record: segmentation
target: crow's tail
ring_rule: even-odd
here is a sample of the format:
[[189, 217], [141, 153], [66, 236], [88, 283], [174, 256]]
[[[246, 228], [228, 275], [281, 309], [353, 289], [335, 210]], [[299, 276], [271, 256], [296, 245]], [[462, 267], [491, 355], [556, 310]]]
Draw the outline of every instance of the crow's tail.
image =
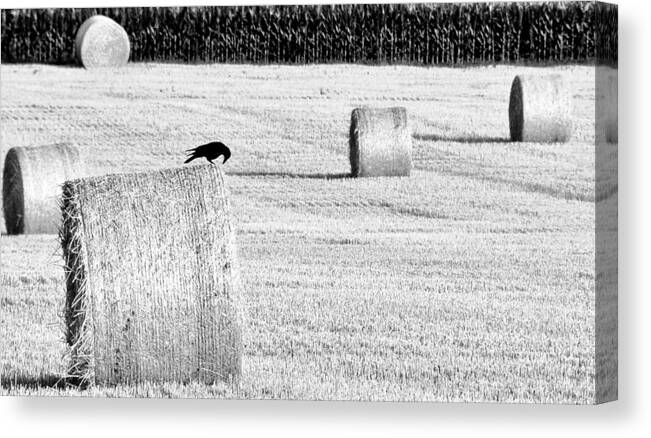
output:
[[184, 163], [185, 164], [189, 163], [190, 162], [196, 158], [197, 158], [196, 156], [192, 156], [188, 158]]

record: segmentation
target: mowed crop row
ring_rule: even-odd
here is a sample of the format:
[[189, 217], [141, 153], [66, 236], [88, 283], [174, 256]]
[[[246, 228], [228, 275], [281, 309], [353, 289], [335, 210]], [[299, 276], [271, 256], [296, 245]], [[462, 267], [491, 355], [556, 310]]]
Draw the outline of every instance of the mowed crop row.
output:
[[456, 64], [502, 62], [617, 62], [617, 11], [612, 5], [593, 2], [543, 2], [539, 3], [490, 3], [270, 6], [165, 8], [113, 8], [2, 10], [2, 62], [26, 62], [69, 63], [74, 61], [74, 39], [76, 30], [86, 18], [96, 14], [109, 16], [125, 28], [131, 41], [133, 61], [231, 62], [274, 63], [328, 63], [332, 62], [371, 63]]
[[[508, 141], [508, 89], [516, 68], [442, 69], [346, 66], [291, 67], [130, 65], [115, 76], [51, 67], [2, 65], [2, 147], [73, 139], [85, 155], [92, 173], [139, 170], [181, 165], [184, 149], [217, 138], [229, 144], [234, 154], [225, 167], [238, 238], [248, 322], [241, 386], [237, 393], [226, 387], [159, 385], [92, 389], [91, 394], [365, 399], [587, 401], [594, 393], [594, 185], [594, 77], [588, 67], [567, 69], [574, 81], [575, 140], [565, 144], [512, 143]], [[63, 302], [63, 276], [54, 236], [2, 237], [2, 393], [77, 393], [54, 384], [65, 369], [58, 312]], [[351, 109], [363, 103], [406, 106], [413, 126], [415, 170], [409, 178], [349, 179], [347, 136]], [[73, 97], [78, 92], [87, 97], [83, 104]]]

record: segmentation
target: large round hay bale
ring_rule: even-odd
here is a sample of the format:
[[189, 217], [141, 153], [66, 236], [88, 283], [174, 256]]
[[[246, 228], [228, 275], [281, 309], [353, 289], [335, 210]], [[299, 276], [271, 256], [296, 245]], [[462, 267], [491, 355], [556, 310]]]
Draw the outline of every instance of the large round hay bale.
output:
[[123, 66], [128, 62], [130, 50], [130, 45], [128, 36], [124, 28], [110, 18], [100, 15], [96, 15], [87, 19], [78, 29], [75, 40], [75, 47], [77, 59], [86, 69], [105, 67], [119, 67]]
[[3, 206], [6, 229], [8, 234], [22, 234], [57, 233], [60, 225], [60, 211], [59, 202], [61, 195], [61, 186], [66, 180], [80, 177], [83, 172], [83, 166], [78, 149], [70, 144], [65, 143], [45, 146], [29, 147], [15, 147], [10, 149], [5, 158], [3, 176]]
[[411, 132], [407, 117], [406, 109], [402, 107], [382, 108], [371, 108], [366, 107], [354, 109], [351, 116], [349, 142], [351, 170], [352, 176], [359, 177], [392, 176], [409, 176], [412, 168], [412, 143]]
[[222, 173], [218, 166], [205, 165], [136, 174], [112, 175], [69, 181], [64, 184], [63, 191], [61, 244], [64, 258], [67, 292], [65, 310], [66, 336], [71, 358], [70, 374], [90, 384], [129, 384], [141, 382], [237, 382], [241, 373], [243, 310], [234, 232]]
[[538, 142], [550, 143], [555, 142], [566, 142], [571, 136], [573, 128], [572, 105], [572, 96], [570, 88], [564, 78], [558, 74], [548, 75], [519, 75], [514, 78], [511, 89], [509, 107], [509, 117], [510, 135], [512, 141]]

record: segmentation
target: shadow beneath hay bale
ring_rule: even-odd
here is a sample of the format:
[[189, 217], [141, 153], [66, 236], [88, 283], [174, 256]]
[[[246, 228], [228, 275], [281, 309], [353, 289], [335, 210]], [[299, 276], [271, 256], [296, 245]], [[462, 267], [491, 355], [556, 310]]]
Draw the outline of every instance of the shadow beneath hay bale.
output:
[[70, 376], [65, 376], [53, 374], [44, 374], [37, 376], [14, 373], [10, 374], [4, 374], [0, 376], [0, 387], [9, 390], [16, 388], [26, 388], [35, 390], [41, 388], [62, 389], [83, 389], [88, 385], [78, 377]]
[[225, 175], [232, 176], [257, 177], [281, 177], [288, 178], [311, 179], [324, 179], [328, 180], [333, 179], [337, 179], [352, 178], [351, 173], [337, 173], [333, 174], [317, 173], [308, 174], [302, 173], [259, 171], [235, 171], [233, 172], [229, 172]]
[[412, 136], [413, 139], [420, 141], [437, 141], [446, 142], [469, 143], [504, 143], [511, 142], [510, 138], [504, 137], [487, 137], [483, 136], [471, 137], [447, 137], [435, 134], [426, 134], [414, 133]]

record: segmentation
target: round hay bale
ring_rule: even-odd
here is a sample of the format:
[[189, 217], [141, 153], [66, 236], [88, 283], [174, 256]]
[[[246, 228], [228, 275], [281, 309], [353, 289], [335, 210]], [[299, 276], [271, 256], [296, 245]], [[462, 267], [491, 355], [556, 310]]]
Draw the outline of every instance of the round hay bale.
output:
[[[3, 219], [1, 220], [0, 221], [0, 234], [7, 234], [5, 220]], [[1, 159], [0, 163], [4, 163], [5, 161], [6, 153], [3, 145], [0, 145], [1, 155]], [[0, 191], [2, 191], [2, 179], [0, 179]], [[3, 218], [4, 218], [4, 214], [3, 212]]]
[[3, 207], [7, 234], [22, 234], [57, 233], [61, 222], [59, 202], [61, 195], [61, 185], [67, 180], [79, 177], [83, 169], [78, 149], [70, 144], [56, 144], [47, 146], [33, 147], [14, 147], [9, 150], [5, 159], [3, 177]]
[[597, 143], [618, 143], [618, 72], [616, 68], [601, 65], [596, 67], [595, 78], [595, 139]]
[[569, 86], [562, 76], [557, 74], [539, 76], [535, 75], [519, 75], [514, 78], [510, 92], [509, 113], [510, 136], [512, 141], [539, 142], [549, 143], [556, 142], [566, 142], [571, 136], [573, 128], [572, 107], [572, 96]]
[[75, 40], [75, 47], [77, 59], [85, 68], [118, 67], [124, 66], [128, 62], [130, 50], [130, 45], [128, 36], [124, 28], [110, 18], [100, 15], [96, 15], [87, 19], [78, 29]]
[[606, 106], [607, 110], [606, 114], [605, 129], [606, 141], [612, 143], [618, 143], [618, 77], [616, 72], [615, 74], [608, 76], [608, 81], [606, 91]]
[[412, 168], [412, 145], [411, 130], [407, 118], [407, 113], [405, 107], [379, 108], [354, 108], [351, 117], [349, 144], [351, 171], [353, 177], [398, 176], [409, 176]]
[[65, 309], [66, 339], [70, 349], [70, 374], [83, 382], [103, 385], [128, 384], [143, 382], [200, 382], [211, 384], [217, 381], [237, 382], [241, 375], [243, 348], [243, 299], [235, 235], [223, 174], [219, 166], [206, 165], [132, 174], [121, 174], [67, 181], [63, 187], [61, 240], [67, 289]]

